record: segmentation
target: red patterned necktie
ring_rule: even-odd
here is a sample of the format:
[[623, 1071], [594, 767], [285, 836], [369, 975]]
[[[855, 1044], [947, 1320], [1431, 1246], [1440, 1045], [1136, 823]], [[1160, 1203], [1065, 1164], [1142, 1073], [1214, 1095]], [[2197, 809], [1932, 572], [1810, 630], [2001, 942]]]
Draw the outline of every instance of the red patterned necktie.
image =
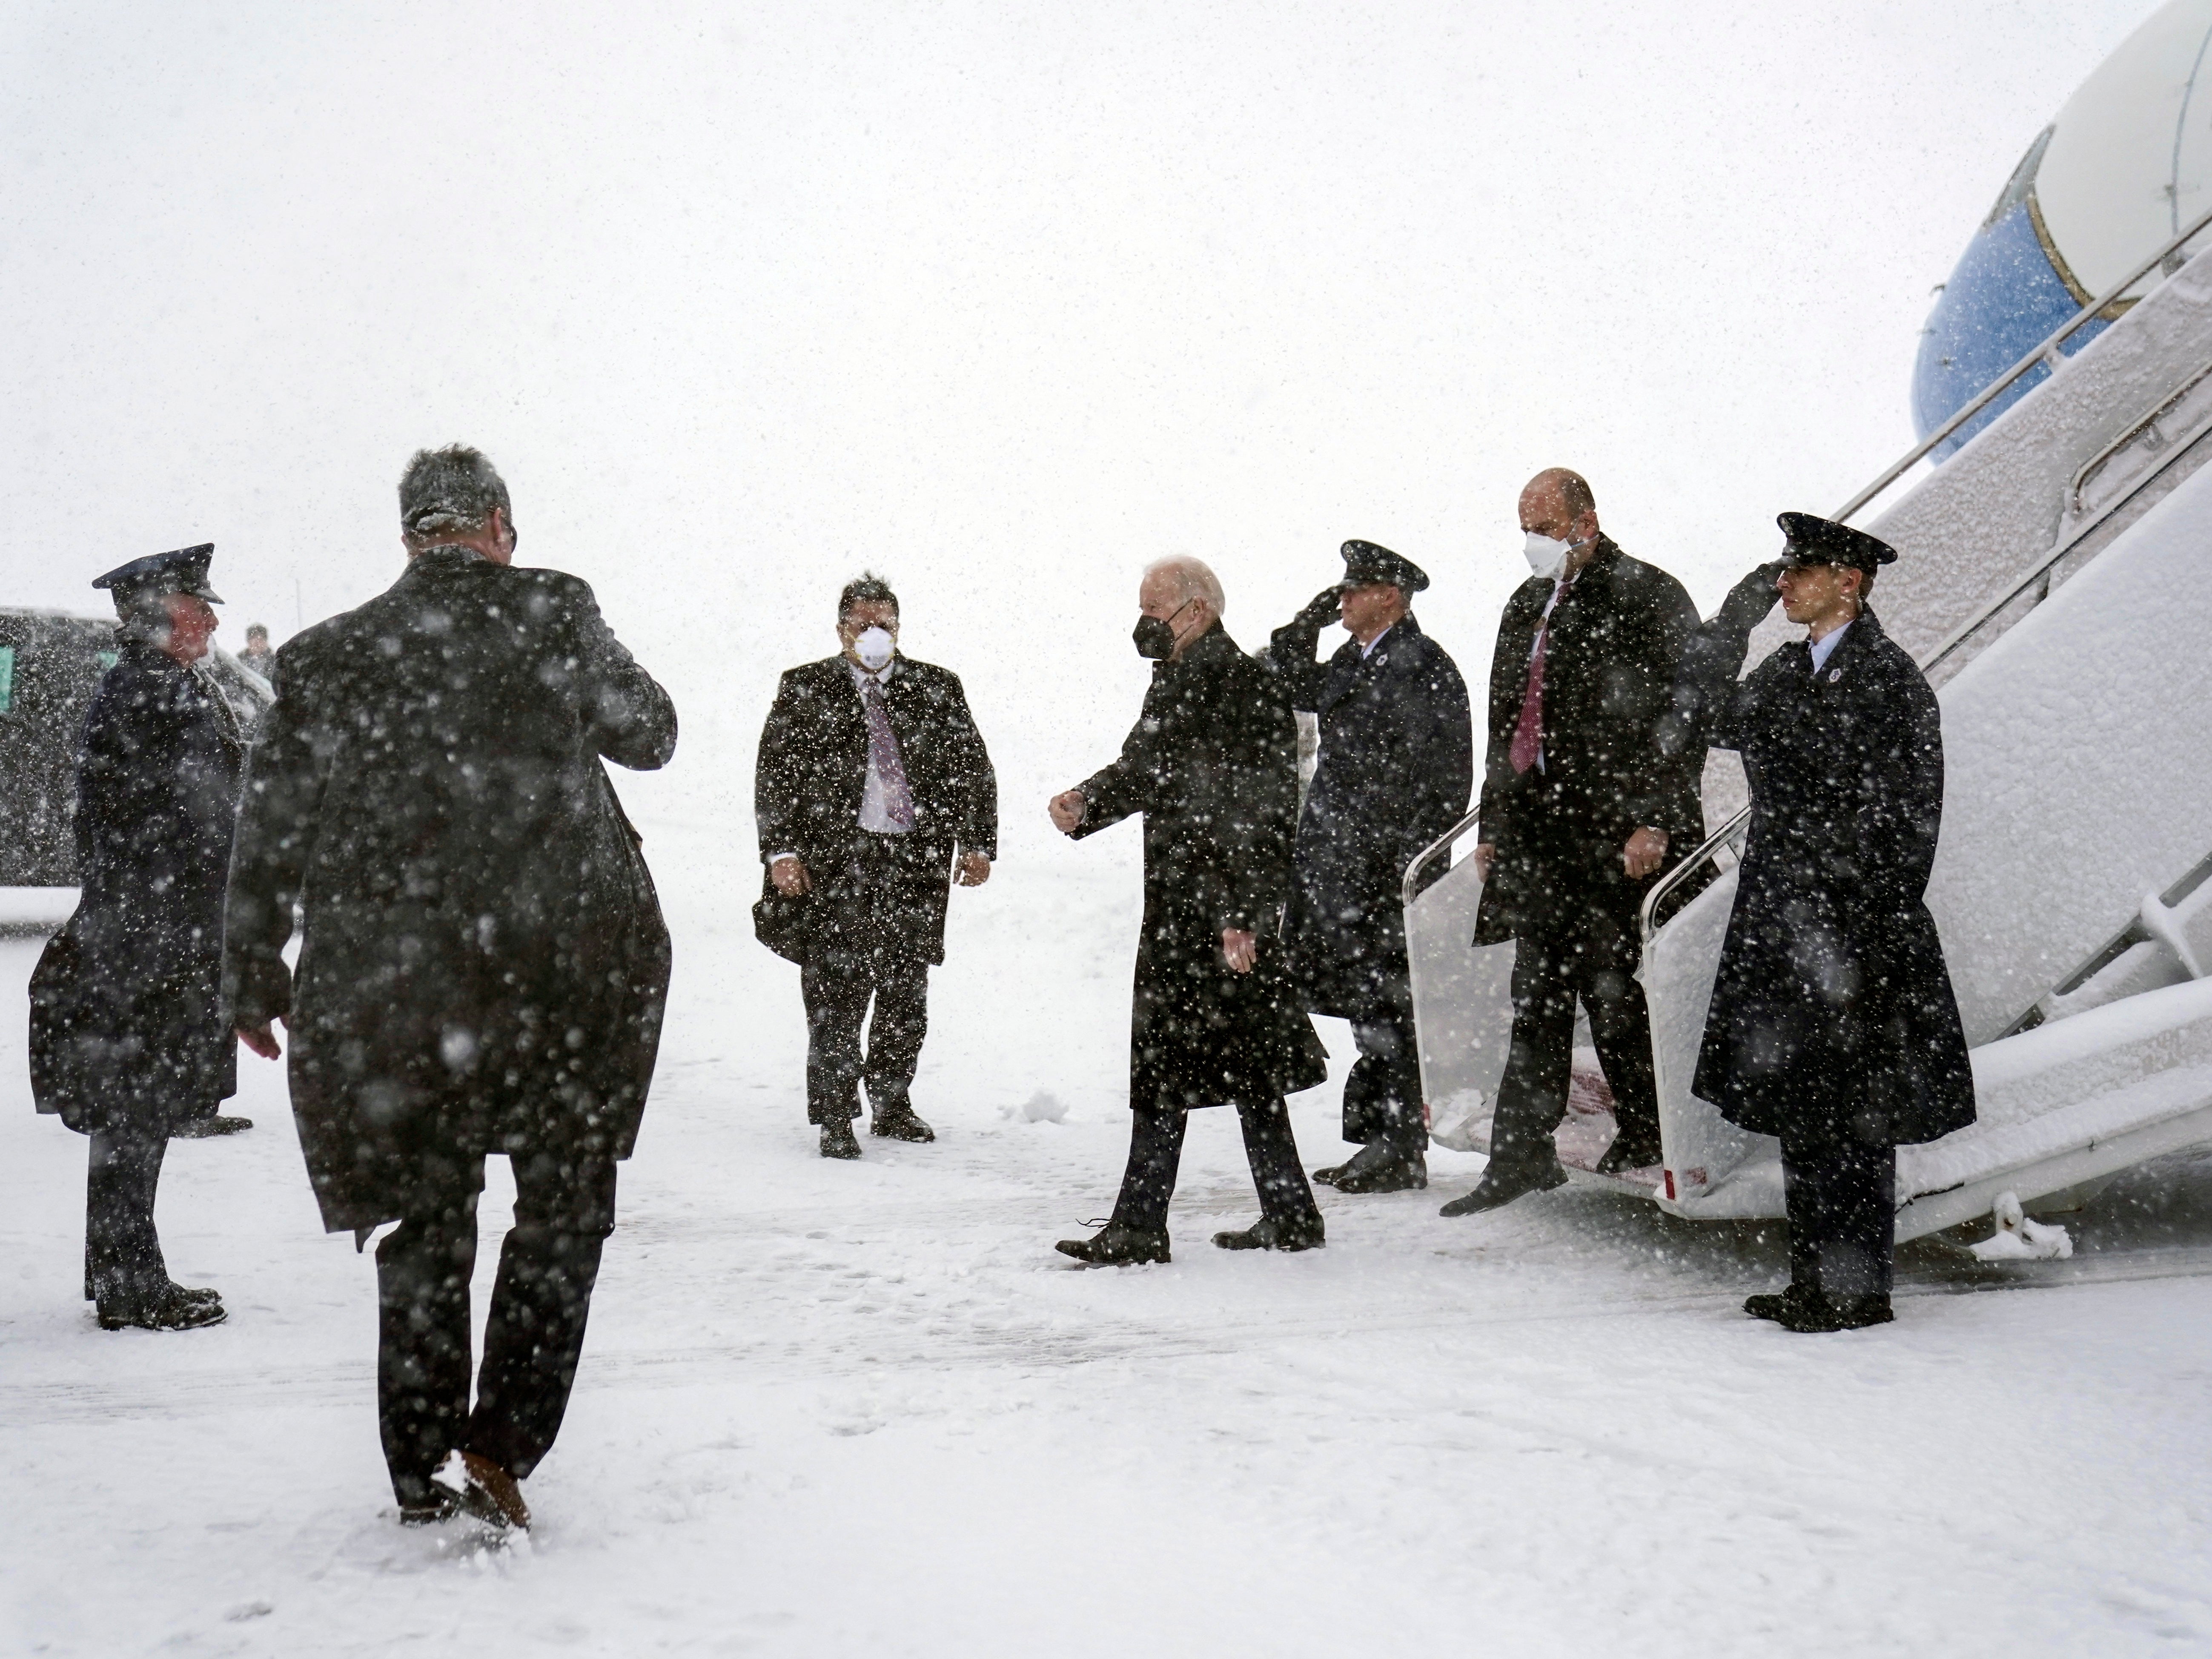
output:
[[[1516, 775], [1523, 775], [1535, 765], [1542, 750], [1543, 693], [1550, 617], [1542, 617], [1531, 657], [1523, 700], [1509, 750], [1511, 767]], [[1566, 584], [1563, 580], [1551, 609], [1553, 615], [1565, 597]]]
[[884, 812], [887, 820], [901, 830], [912, 830], [915, 822], [913, 799], [895, 735], [891, 729], [881, 684], [872, 674], [863, 680], [863, 700], [867, 719], [871, 763], [883, 784]]

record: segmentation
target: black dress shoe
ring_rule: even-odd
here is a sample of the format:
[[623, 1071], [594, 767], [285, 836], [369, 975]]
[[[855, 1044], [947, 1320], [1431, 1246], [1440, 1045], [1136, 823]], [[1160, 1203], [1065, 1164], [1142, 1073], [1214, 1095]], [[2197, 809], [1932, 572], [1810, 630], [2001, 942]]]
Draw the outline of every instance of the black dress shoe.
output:
[[213, 1138], [240, 1133], [253, 1127], [252, 1120], [242, 1116], [216, 1115], [189, 1121], [172, 1131], [172, 1138]]
[[1620, 1176], [1632, 1170], [1648, 1168], [1662, 1163], [1663, 1155], [1661, 1143], [1656, 1139], [1635, 1137], [1622, 1133], [1618, 1134], [1595, 1166], [1596, 1173], [1609, 1176]]
[[1555, 1160], [1532, 1169], [1501, 1170], [1493, 1164], [1476, 1187], [1466, 1195], [1441, 1207], [1440, 1214], [1453, 1218], [1498, 1208], [1528, 1194], [1555, 1188], [1567, 1182], [1566, 1173]]
[[1311, 1180], [1318, 1184], [1333, 1186], [1337, 1179], [1350, 1165], [1346, 1164], [1323, 1167], [1311, 1171]]
[[1409, 1157], [1393, 1154], [1368, 1162], [1364, 1169], [1361, 1158], [1343, 1167], [1334, 1184], [1340, 1193], [1357, 1194], [1425, 1189], [1429, 1183], [1425, 1157], [1418, 1153]]
[[1323, 1247], [1325, 1243], [1325, 1230], [1317, 1217], [1312, 1223], [1300, 1226], [1279, 1226], [1273, 1220], [1265, 1218], [1247, 1230], [1217, 1232], [1212, 1241], [1218, 1248], [1237, 1251], [1260, 1249], [1294, 1252]]
[[112, 1299], [97, 1306], [96, 1321], [102, 1329], [143, 1328], [151, 1330], [175, 1331], [207, 1327], [224, 1322], [228, 1314], [219, 1299], [200, 1300], [181, 1293], [177, 1287], [166, 1286], [144, 1297]]
[[1089, 1239], [1059, 1240], [1054, 1248], [1061, 1253], [1089, 1265], [1124, 1265], [1163, 1264], [1170, 1261], [1169, 1237], [1164, 1233], [1147, 1233], [1111, 1224]]
[[839, 1117], [822, 1123], [820, 1133], [820, 1153], [824, 1158], [856, 1159], [861, 1156], [861, 1149], [853, 1130], [849, 1118]]
[[909, 1107], [901, 1107], [878, 1112], [872, 1120], [870, 1132], [872, 1135], [913, 1142], [931, 1142], [936, 1138], [933, 1128], [916, 1115]]
[[1818, 1293], [1808, 1291], [1794, 1281], [1781, 1292], [1755, 1294], [1747, 1298], [1742, 1310], [1753, 1318], [1779, 1322], [1786, 1310], [1795, 1307]]
[[1894, 1315], [1887, 1295], [1834, 1299], [1815, 1293], [1795, 1304], [1786, 1303], [1775, 1319], [1784, 1328], [1796, 1333], [1826, 1333], [1855, 1329], [1892, 1322]]

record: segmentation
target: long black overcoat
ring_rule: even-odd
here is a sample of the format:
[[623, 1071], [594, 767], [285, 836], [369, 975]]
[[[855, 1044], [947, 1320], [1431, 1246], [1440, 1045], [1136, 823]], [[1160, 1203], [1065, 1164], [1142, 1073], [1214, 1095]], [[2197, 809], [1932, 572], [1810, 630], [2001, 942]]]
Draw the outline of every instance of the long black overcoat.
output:
[[1868, 611], [1850, 625], [1816, 676], [1805, 641], [1782, 646], [1739, 683], [1734, 679], [1748, 648], [1748, 611], [1732, 622], [1725, 608], [1686, 653], [1680, 705], [1700, 720], [1706, 744], [1740, 751], [1751, 789], [1750, 827], [1692, 1089], [1742, 1128], [1776, 1135], [1794, 1126], [1880, 1146], [1930, 1141], [1975, 1121], [1973, 1083], [1966, 1044], [1936, 926], [1923, 897], [1936, 851], [1944, 790], [1940, 708], [1919, 668]]
[[[1080, 785], [1086, 805], [1078, 839], [1141, 812], [1144, 818], [1145, 909], [1132, 998], [1131, 1103], [1138, 1110], [1269, 1101], [1325, 1081], [1327, 1061], [1283, 957], [1279, 926], [1290, 887], [1297, 788], [1295, 720], [1272, 672], [1243, 652], [1218, 622], [1176, 660], [1156, 665], [1141, 713], [1117, 760]], [[1259, 936], [1258, 965], [1244, 975], [1229, 968], [1220, 935], [1232, 927]]]
[[1319, 757], [1297, 825], [1293, 889], [1286, 913], [1285, 939], [1311, 1010], [1355, 1019], [1376, 1018], [1410, 1006], [1401, 884], [1410, 861], [1464, 816], [1474, 781], [1473, 737], [1468, 689], [1450, 656], [1408, 615], [1389, 629], [1365, 656], [1357, 641], [1346, 641], [1325, 665], [1314, 659], [1317, 630], [1294, 622], [1273, 635], [1268, 656], [1293, 708], [1318, 716]]
[[[757, 763], [756, 814], [762, 858], [796, 852], [811, 874], [815, 895], [793, 908], [805, 924], [793, 943], [804, 951], [807, 935], [835, 922], [837, 881], [850, 862], [866, 777], [870, 735], [861, 697], [848, 660], [840, 655], [794, 668], [783, 674], [761, 738]], [[883, 692], [915, 810], [914, 881], [904, 919], [909, 946], [932, 964], [941, 963], [951, 870], [956, 848], [997, 856], [997, 786], [994, 769], [957, 674], [901, 655]]]
[[[358, 1229], [400, 1218], [485, 1151], [624, 1158], [633, 1147], [653, 1068], [670, 968], [669, 940], [640, 846], [600, 761], [649, 770], [670, 759], [678, 733], [672, 701], [613, 636], [585, 582], [554, 570], [505, 567], [450, 545], [419, 553], [386, 594], [288, 641], [276, 657], [276, 697], [251, 757], [232, 875], [224, 977], [241, 1021], [288, 1017], [291, 1096], [307, 1163], [327, 1229]], [[296, 980], [282, 960], [296, 898], [305, 918]]]
[[243, 750], [230, 712], [212, 681], [143, 641], [125, 641], [99, 684], [82, 725], [73, 823], [82, 890], [76, 911], [45, 952], [33, 978], [30, 1055], [35, 1103], [82, 1133], [125, 1128], [160, 1134], [207, 1115], [235, 1090], [235, 1043], [220, 992], [225, 885], [231, 854]]
[[[1528, 686], [1530, 653], [1554, 583], [1533, 576], [1515, 591], [1504, 611], [1491, 667], [1486, 767], [1480, 801], [1480, 838], [1498, 849], [1478, 915], [1476, 944], [1495, 944], [1553, 924], [1578, 904], [1594, 902], [1630, 915], [1649, 887], [1703, 840], [1699, 764], [1682, 753], [1662, 753], [1656, 741], [1660, 723], [1668, 716], [1682, 646], [1698, 624], [1697, 611], [1679, 580], [1601, 537], [1596, 551], [1553, 610], [1547, 646], [1542, 717], [1543, 767], [1516, 775], [1510, 750]], [[1638, 826], [1665, 831], [1670, 842], [1661, 868], [1639, 882], [1626, 879], [1621, 863], [1622, 848]]]

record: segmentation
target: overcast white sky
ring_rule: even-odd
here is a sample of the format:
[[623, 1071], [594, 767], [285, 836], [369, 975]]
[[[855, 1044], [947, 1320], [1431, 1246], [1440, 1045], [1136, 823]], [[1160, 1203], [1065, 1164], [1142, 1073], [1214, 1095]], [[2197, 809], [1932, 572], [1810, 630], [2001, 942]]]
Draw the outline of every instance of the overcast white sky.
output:
[[1109, 757], [1145, 678], [1127, 641], [1138, 567], [1164, 550], [1198, 551], [1225, 578], [1231, 629], [1250, 648], [1335, 574], [1345, 537], [1384, 541], [1430, 569], [1420, 615], [1478, 682], [1519, 562], [1514, 495], [1545, 464], [1583, 467], [1618, 540], [1680, 574], [1705, 606], [1775, 543], [1778, 509], [1830, 510], [1911, 441], [1907, 391], [1917, 332], [1941, 282], [2023, 149], [2092, 66], [2151, 10], [2148, 0], [1840, 4], [1139, 5], [45, 5], [15, 0], [0, 13], [0, 295], [9, 338], [0, 599], [98, 611], [89, 577], [139, 553], [213, 539], [230, 642], [256, 617], [284, 633], [378, 592], [398, 570], [392, 483], [411, 448], [463, 438], [489, 450], [514, 490], [524, 557], [584, 574], [628, 641], [677, 695], [688, 732], [669, 775], [623, 787], [651, 811], [718, 815], [748, 836], [751, 745], [779, 670], [827, 651], [836, 587], [863, 563], [887, 573], [905, 600], [907, 649], [963, 673], [997, 757], [1018, 842], [1042, 838], [1041, 799]]

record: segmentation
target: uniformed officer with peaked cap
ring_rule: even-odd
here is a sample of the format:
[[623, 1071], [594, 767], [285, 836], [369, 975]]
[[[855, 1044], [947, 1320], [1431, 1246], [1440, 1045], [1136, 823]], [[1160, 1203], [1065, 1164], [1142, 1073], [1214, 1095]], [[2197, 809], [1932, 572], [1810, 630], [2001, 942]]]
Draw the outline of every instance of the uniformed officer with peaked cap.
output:
[[31, 1070], [37, 1107], [90, 1138], [85, 1284], [102, 1327], [179, 1329], [218, 1322], [225, 1314], [216, 1291], [180, 1287], [170, 1280], [154, 1223], [155, 1194], [167, 1139], [204, 1119], [235, 1089], [235, 1048], [220, 994], [223, 911], [243, 747], [226, 702], [200, 665], [216, 625], [210, 544], [135, 559], [94, 581], [112, 594], [118, 616], [117, 659], [99, 684], [82, 726], [74, 823], [81, 885], [79, 907], [45, 951], [32, 980]]
[[[1701, 754], [1705, 745], [1739, 750], [1750, 786], [1752, 817], [1692, 1089], [1742, 1128], [1780, 1138], [1793, 1279], [1786, 1291], [1750, 1297], [1746, 1311], [1797, 1331], [1835, 1331], [1890, 1320], [1897, 1145], [1931, 1140], [1974, 1121], [1973, 1085], [1963, 1030], [1924, 890], [1936, 854], [1944, 790], [1940, 708], [1917, 665], [1885, 632], [1866, 599], [1877, 572], [1899, 556], [1886, 543], [1845, 525], [1792, 512], [1778, 518], [1788, 542], [1782, 558], [1747, 575], [1686, 648], [1665, 748]], [[1736, 681], [1752, 634], [1778, 592], [1789, 618], [1808, 630]]]
[[[1463, 815], [1472, 790], [1474, 763], [1469, 693], [1451, 657], [1422, 630], [1409, 605], [1430, 579], [1412, 560], [1372, 541], [1343, 543], [1344, 580], [1325, 590], [1271, 639], [1269, 659], [1294, 708], [1316, 714], [1321, 738], [1316, 770], [1300, 815], [1285, 936], [1310, 1011], [1349, 1019], [1360, 1056], [1345, 1083], [1342, 1135], [1361, 1149], [1348, 1162], [1316, 1171], [1316, 1178], [1351, 1194], [1425, 1188], [1426, 1137], [1400, 884], [1411, 860]], [[1324, 664], [1315, 659], [1320, 629], [1340, 620], [1352, 636]]]

